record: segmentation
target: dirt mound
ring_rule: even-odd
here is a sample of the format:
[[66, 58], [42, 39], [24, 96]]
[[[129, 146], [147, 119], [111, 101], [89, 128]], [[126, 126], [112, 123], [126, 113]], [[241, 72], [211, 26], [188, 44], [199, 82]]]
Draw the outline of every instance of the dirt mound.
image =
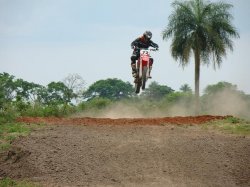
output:
[[[0, 179], [4, 177], [10, 177], [19, 178], [30, 177], [30, 175], [35, 173], [35, 169], [32, 164], [29, 163], [29, 157], [31, 153], [31, 151], [18, 146], [13, 145], [9, 151], [0, 153]], [[16, 173], [16, 170], [20, 169], [18, 168], [23, 168], [22, 172], [20, 173], [21, 172]]]
[[[204, 187], [214, 186], [223, 187], [233, 187], [237, 186], [246, 187], [250, 186], [250, 138], [243, 136], [235, 136], [207, 131], [201, 128], [198, 124], [217, 119], [223, 119], [227, 116], [200, 116], [194, 117], [152, 118], [119, 119], [97, 118], [19, 118], [18, 121], [29, 123], [43, 123], [52, 124], [33, 131], [30, 136], [17, 139], [12, 144], [13, 148], [7, 152], [0, 154], [0, 177], [10, 177], [16, 179], [26, 179], [47, 186], [56, 186], [60, 187], [73, 186], [106, 187], [138, 187], [142, 186], [159, 187], [199, 186]], [[182, 126], [182, 124], [191, 124], [191, 126]]]
[[122, 118], [118, 119], [102, 118], [91, 118], [87, 117], [83, 118], [67, 118], [45, 117], [21, 117], [17, 119], [18, 122], [33, 123], [39, 123], [69, 125], [67, 124], [76, 125], [106, 125], [104, 124], [113, 125], [156, 125], [175, 124], [179, 125], [186, 124], [193, 124], [191, 125], [205, 123], [213, 120], [224, 119], [229, 116], [218, 116], [205, 115], [201, 116], [196, 116], [178, 117], [180, 116], [175, 117], [153, 118]]

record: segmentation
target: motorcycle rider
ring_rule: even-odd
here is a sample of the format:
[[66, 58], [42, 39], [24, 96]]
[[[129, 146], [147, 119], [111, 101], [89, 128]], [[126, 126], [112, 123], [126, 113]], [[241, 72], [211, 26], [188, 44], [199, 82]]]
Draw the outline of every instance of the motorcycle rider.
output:
[[[154, 43], [151, 39], [152, 37], [152, 33], [149, 31], [145, 31], [142, 36], [134, 40], [131, 44], [131, 48], [134, 49], [133, 54], [132, 52], [131, 61], [132, 75], [135, 79], [137, 75], [136, 64], [136, 59], [137, 61], [140, 55], [140, 50], [141, 48], [146, 49], [148, 49], [150, 46], [157, 49], [158, 51], [158, 44]], [[153, 78], [150, 75], [150, 73], [152, 69], [153, 62], [153, 58], [150, 58], [149, 76], [149, 78]]]

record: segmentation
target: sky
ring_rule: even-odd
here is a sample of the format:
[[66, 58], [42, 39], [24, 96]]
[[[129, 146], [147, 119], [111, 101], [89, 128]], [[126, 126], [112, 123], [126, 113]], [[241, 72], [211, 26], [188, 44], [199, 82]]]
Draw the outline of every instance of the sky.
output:
[[[171, 40], [163, 41], [162, 32], [168, 23], [168, 18], [173, 9], [171, 0], [70, 0], [0, 0], [0, 73], [5, 72], [27, 81], [37, 83], [45, 86], [52, 81], [61, 81], [70, 74], [79, 74], [86, 83], [86, 87], [101, 79], [116, 78], [133, 83], [130, 65], [130, 57], [132, 53], [130, 45], [133, 40], [142, 35], [145, 30], [150, 30], [153, 34], [152, 40], [159, 45], [159, 51], [152, 54], [154, 61], [152, 73], [152, 78], [148, 83], [155, 81], [162, 85], [166, 85], [177, 91], [184, 84], [189, 84], [194, 91], [194, 61], [192, 57], [188, 66], [183, 68], [172, 58], [170, 50]], [[201, 95], [206, 86], [224, 81], [237, 85], [239, 89], [250, 95], [250, 61], [248, 55], [250, 51], [250, 21], [246, 21], [250, 18], [250, 0], [223, 0], [233, 5], [231, 12], [234, 18], [232, 23], [240, 34], [240, 39], [233, 39], [234, 45], [234, 52], [228, 51], [227, 56], [219, 69], [214, 70], [212, 66], [201, 66], [200, 83], [200, 89]]]

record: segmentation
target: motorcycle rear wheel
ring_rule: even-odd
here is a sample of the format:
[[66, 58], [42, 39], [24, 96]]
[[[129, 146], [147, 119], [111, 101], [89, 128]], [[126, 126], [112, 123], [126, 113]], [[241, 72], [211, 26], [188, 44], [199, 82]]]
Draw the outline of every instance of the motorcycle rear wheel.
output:
[[143, 67], [142, 74], [142, 78], [141, 82], [142, 86], [142, 90], [144, 90], [146, 86], [147, 76], [148, 67], [144, 66], [146, 67]]

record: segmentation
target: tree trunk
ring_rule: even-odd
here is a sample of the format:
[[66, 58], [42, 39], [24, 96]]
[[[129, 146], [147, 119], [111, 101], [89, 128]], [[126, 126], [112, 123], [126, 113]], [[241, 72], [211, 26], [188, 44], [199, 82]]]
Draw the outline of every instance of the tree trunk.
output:
[[200, 113], [200, 102], [199, 89], [200, 81], [199, 83], [200, 79], [200, 53], [199, 49], [195, 49], [194, 54], [195, 52], [195, 115], [199, 115]]

